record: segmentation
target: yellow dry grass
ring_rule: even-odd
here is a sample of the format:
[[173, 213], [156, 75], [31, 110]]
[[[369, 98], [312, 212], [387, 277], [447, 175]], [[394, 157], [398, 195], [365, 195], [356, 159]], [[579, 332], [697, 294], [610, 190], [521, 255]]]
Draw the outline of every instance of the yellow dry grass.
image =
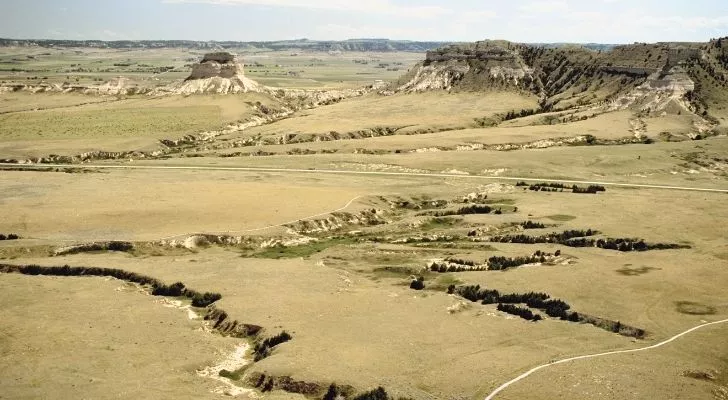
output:
[[215, 400], [220, 396], [209, 392], [216, 386], [214, 381], [197, 376], [195, 371], [211, 365], [234, 347], [237, 341], [202, 332], [199, 321], [189, 321], [183, 311], [165, 307], [136, 289], [119, 281], [99, 278], [60, 278], [5, 275], [0, 278], [0, 289], [11, 302], [6, 302], [0, 311], [1, 324], [0, 357], [2, 396], [15, 399], [52, 398], [111, 398], [166, 399], [190, 397]]

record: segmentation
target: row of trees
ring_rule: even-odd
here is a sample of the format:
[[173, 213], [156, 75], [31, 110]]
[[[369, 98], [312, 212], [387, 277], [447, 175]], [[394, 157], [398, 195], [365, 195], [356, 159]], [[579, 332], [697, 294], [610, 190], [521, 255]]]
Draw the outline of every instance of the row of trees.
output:
[[192, 305], [196, 307], [206, 307], [221, 299], [222, 295], [218, 293], [208, 292], [203, 293], [192, 289], [186, 288], [181, 282], [177, 282], [171, 285], [167, 285], [157, 279], [144, 275], [118, 269], [94, 267], [71, 267], [67, 265], [61, 266], [44, 267], [36, 265], [31, 265], [19, 266], [2, 264], [0, 267], [0, 272], [14, 272], [29, 275], [64, 276], [88, 276], [111, 277], [129, 282], [136, 283], [140, 285], [148, 285], [152, 287], [152, 295], [159, 296], [171, 296], [176, 297], [183, 296], [192, 299]]
[[539, 250], [531, 256], [510, 257], [500, 256], [492, 256], [487, 261], [489, 271], [490, 270], [504, 270], [521, 266], [522, 265], [531, 264], [540, 262], [541, 263], [546, 262], [548, 258], [553, 256], [552, 254], [543, 252]]
[[443, 263], [432, 263], [430, 266], [430, 271], [435, 272], [441, 273], [456, 272], [469, 272], [484, 271], [488, 270], [487, 265], [469, 265], [459, 264], [452, 261], [448, 261]]
[[690, 248], [690, 245], [685, 245], [670, 243], [646, 243], [644, 239], [628, 238], [605, 238], [595, 239], [589, 237], [600, 233], [599, 231], [588, 229], [586, 230], [568, 230], [561, 233], [554, 233], [538, 236], [532, 236], [521, 234], [513, 235], [495, 236], [490, 239], [491, 242], [506, 243], [536, 244], [541, 243], [552, 243], [559, 244], [571, 247], [594, 247], [625, 252], [638, 251], [679, 249]]
[[551, 233], [539, 236], [532, 236], [521, 234], [511, 235], [495, 236], [490, 239], [491, 242], [508, 243], [534, 244], [541, 243], [551, 243], [564, 244], [572, 238], [576, 238], [593, 236], [600, 233], [599, 231], [590, 229], [585, 230], [566, 230], [560, 233]]
[[[457, 215], [485, 214], [490, 214], [493, 210], [490, 206], [484, 205], [471, 205], [469, 206], [462, 207], [456, 210], [450, 210], [433, 212], [431, 215], [438, 217]], [[500, 210], [496, 210], [496, 214], [500, 214]]]
[[505, 312], [509, 314], [516, 315], [526, 320], [532, 321], [536, 322], [542, 320], [541, 314], [534, 313], [528, 308], [521, 307], [510, 304], [505, 304], [499, 303], [497, 307], [497, 311]]
[[643, 239], [621, 238], [592, 239], [580, 238], [567, 241], [566, 245], [572, 247], [595, 247], [610, 250], [614, 250], [623, 252], [640, 251], [658, 250], [681, 249], [690, 248], [690, 245], [685, 245], [670, 243], [646, 243]]
[[582, 188], [575, 185], [572, 188], [572, 192], [575, 193], [580, 193], [595, 194], [599, 192], [605, 192], [606, 190], [607, 189], [603, 186], [597, 185], [590, 185], [586, 188]]
[[473, 302], [481, 302], [481, 304], [494, 304], [498, 303], [507, 304], [526, 304], [528, 307], [542, 310], [549, 316], [576, 322], [579, 321], [579, 314], [575, 312], [568, 313], [570, 306], [564, 301], [557, 299], [551, 299], [548, 294], [536, 292], [501, 294], [498, 290], [492, 289], [481, 289], [480, 285], [470, 285], [457, 287], [452, 284], [448, 289], [448, 294], [456, 294]]
[[[570, 311], [570, 305], [563, 300], [550, 298], [549, 294], [538, 292], [501, 294], [498, 290], [483, 288], [478, 285], [467, 285], [463, 286], [449, 285], [447, 294], [455, 294], [474, 302], [479, 302], [484, 305], [491, 304], [498, 304], [498, 310], [520, 316], [525, 319], [534, 320], [540, 320], [540, 316], [536, 319], [536, 313], [527, 309], [536, 309], [544, 311], [548, 316], [571, 322], [587, 323], [606, 330], [630, 337], [643, 338], [646, 334], [645, 330], [627, 325], [620, 322]], [[529, 308], [513, 306], [517, 304], [524, 304]]]
[[9, 240], [15, 240], [20, 239], [20, 236], [16, 234], [13, 233], [5, 235], [6, 234], [0, 234], [0, 241]]
[[553, 254], [539, 250], [529, 256], [513, 257], [497, 256], [493, 256], [487, 259], [485, 264], [479, 264], [473, 261], [453, 258], [446, 258], [444, 263], [433, 262], [430, 266], [430, 271], [439, 273], [458, 272], [467, 272], [493, 270], [504, 270], [528, 264], [537, 263], [545, 263], [550, 257], [559, 257], [562, 251], [558, 250]]
[[590, 185], [585, 188], [576, 185], [568, 186], [561, 183], [544, 183], [528, 184], [525, 182], [521, 181], [516, 183], [516, 187], [528, 187], [529, 190], [533, 191], [556, 192], [560, 191], [562, 192], [566, 189], [571, 189], [573, 193], [586, 193], [595, 194], [599, 192], [606, 192], [606, 187], [599, 185]]

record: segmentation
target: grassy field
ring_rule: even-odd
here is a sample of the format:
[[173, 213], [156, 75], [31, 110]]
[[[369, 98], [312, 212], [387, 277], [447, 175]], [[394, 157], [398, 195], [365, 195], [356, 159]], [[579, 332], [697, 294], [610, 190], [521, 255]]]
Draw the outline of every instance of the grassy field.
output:
[[4, 398], [25, 399], [46, 397], [73, 398], [129, 398], [152, 399], [192, 396], [204, 399], [216, 399], [220, 396], [211, 392], [216, 382], [196, 376], [196, 370], [207, 367], [233, 348], [237, 341], [208, 334], [200, 329], [200, 322], [187, 320], [184, 311], [168, 308], [120, 281], [88, 278], [44, 278], [7, 275], [0, 278], [0, 290], [13, 301], [2, 308], [0, 315], [4, 322], [0, 328], [3, 338], [0, 342], [0, 363], [4, 372], [0, 378]]
[[34, 157], [52, 154], [74, 155], [86, 151], [97, 150], [112, 151], [148, 150], [156, 147], [160, 139], [179, 139], [186, 135], [221, 129], [229, 124], [244, 120], [258, 113], [251, 105], [256, 102], [273, 105], [277, 102], [264, 94], [251, 93], [237, 96], [192, 96], [184, 98], [150, 98], [140, 97], [116, 100], [106, 98], [106, 102], [72, 106], [76, 102], [87, 98], [89, 102], [102, 97], [71, 95], [66, 102], [53, 102], [59, 95], [27, 95], [9, 94], [9, 101], [17, 108], [44, 107], [48, 108], [32, 111], [17, 111], [0, 114], [0, 154], [4, 157]]
[[[263, 176], [241, 176], [222, 173], [211, 176], [194, 172], [170, 175], [165, 173], [154, 174], [141, 171], [133, 174], [85, 174], [6, 172], [0, 173], [0, 184], [3, 188], [0, 200], [7, 216], [0, 224], [0, 232], [17, 232], [25, 237], [68, 240], [111, 240], [123, 238], [130, 240], [152, 240], [164, 237], [202, 232], [242, 231], [290, 221], [299, 217], [317, 214], [340, 208], [357, 195], [365, 193], [362, 189], [341, 188], [327, 185], [323, 187], [311, 181], [278, 183]], [[290, 204], [291, 197], [303, 200]], [[29, 212], [29, 204], [38, 211]]]
[[[161, 157], [149, 155], [28, 171], [20, 164], [0, 169], [0, 235], [19, 234], [21, 239], [0, 241], [2, 263], [118, 268], [223, 296], [213, 304], [238, 322], [262, 326], [265, 338], [285, 330], [293, 339], [270, 348], [270, 355], [232, 374], [244, 388], [255, 373], [319, 385], [350, 385], [359, 393], [382, 385], [394, 399], [481, 399], [496, 387], [535, 366], [568, 356], [649, 346], [706, 321], [728, 319], [726, 209], [725, 193], [610, 186], [598, 194], [531, 191], [507, 177], [539, 182], [570, 180], [726, 189], [728, 138], [688, 139], [697, 117], [686, 114], [649, 117], [630, 109], [596, 115], [588, 106], [575, 111], [571, 122], [556, 123], [556, 112], [478, 126], [476, 119], [500, 120], [505, 112], [538, 108], [537, 97], [504, 91], [448, 93], [442, 92], [385, 95], [374, 93], [297, 111], [286, 118], [176, 147]], [[215, 381], [197, 376], [196, 371], [223, 359], [247, 339], [222, 338], [207, 325], [116, 279], [0, 275], [0, 289], [5, 295], [0, 334], [0, 398], [88, 397], [155, 398], [218, 398]], [[258, 101], [275, 111], [294, 104], [263, 94], [180, 96], [94, 96], [13, 92], [0, 94], [0, 158], [25, 158], [96, 151], [159, 150], [161, 139], [177, 139], [271, 114]], [[705, 329], [648, 352], [580, 361], [542, 370], [505, 391], [499, 399], [721, 398], [727, 390], [725, 324]], [[0, 81], [98, 83], [123, 74], [138, 85], [161, 86], [184, 78], [202, 50], [16, 49], [0, 49]], [[248, 76], [274, 88], [350, 88], [396, 78], [423, 55], [408, 53], [310, 53], [240, 49]], [[532, 322], [447, 292], [448, 286], [473, 285], [508, 293], [543, 292], [567, 302], [583, 323], [560, 320], [531, 305], [545, 320]], [[490, 241], [497, 235], [544, 235], [587, 228], [599, 231], [593, 238], [639, 240], [673, 246], [672, 250], [620, 251], [555, 243], [523, 244]], [[449, 257], [491, 267], [490, 257], [530, 257], [538, 251], [554, 255], [538, 262], [507, 269], [440, 273], [428, 267]], [[303, 400], [300, 383], [284, 391], [258, 386], [255, 397]], [[637, 131], [655, 142], [647, 144], [603, 144], [635, 136]], [[601, 142], [570, 145], [556, 140], [590, 134]], [[123, 251], [103, 251], [103, 241], [130, 241]], [[614, 326], [644, 329], [644, 338], [615, 333]], [[285, 168], [299, 171], [242, 171], [233, 167]], [[70, 256], [58, 251], [76, 244], [89, 245]], [[411, 290], [410, 283], [422, 276], [426, 290]], [[122, 166], [181, 168], [127, 170]], [[545, 225], [525, 230], [526, 220]], [[526, 149], [508, 145], [541, 142]], [[602, 318], [601, 324], [588, 322], [587, 316]]]
[[265, 85], [273, 87], [298, 88], [328, 88], [355, 87], [371, 84], [378, 80], [390, 81], [396, 79], [413, 65], [423, 58], [423, 54], [394, 52], [390, 53], [353, 52], [337, 53], [282, 51], [241, 51], [241, 55], [245, 61], [245, 74]]
[[[494, 201], [518, 205], [519, 213], [512, 214], [463, 217], [462, 222], [435, 226], [433, 232], [459, 232], [476, 227], [491, 227], [529, 219], [559, 224], [549, 230], [594, 228], [611, 237], [640, 237], [652, 242], [690, 243], [693, 249], [626, 253], [589, 248], [571, 248], [552, 245], [481, 244], [471, 247], [358, 244], [343, 240], [326, 248], [302, 246], [293, 259], [246, 258], [233, 248], [212, 248], [166, 257], [141, 257], [122, 254], [89, 254], [52, 258], [19, 258], [12, 262], [45, 264], [103, 265], [152, 275], [169, 282], [180, 280], [193, 287], [208, 288], [224, 295], [219, 305], [236, 318], [273, 330], [286, 329], [295, 339], [277, 348], [272, 356], [254, 365], [251, 370], [313, 382], [350, 384], [361, 389], [383, 384], [392, 393], [418, 398], [441, 397], [479, 398], [503, 381], [534, 365], [565, 356], [648, 345], [701, 322], [727, 317], [728, 309], [721, 285], [728, 277], [720, 266], [727, 249], [720, 232], [723, 195], [609, 188], [605, 194], [540, 193], [498, 187], [489, 197]], [[446, 311], [463, 300], [435, 291], [414, 292], [408, 288], [410, 271], [425, 267], [427, 260], [448, 255], [480, 260], [495, 254], [512, 256], [528, 254], [538, 249], [550, 252], [560, 248], [573, 262], [568, 265], [523, 267], [503, 272], [466, 272], [426, 277], [426, 283], [434, 288], [447, 282], [476, 283], [505, 292], [543, 291], [569, 302], [575, 310], [647, 329], [648, 339], [637, 341], [587, 325], [548, 320], [534, 324], [499, 313], [493, 307], [470, 303], [457, 314]], [[365, 189], [375, 193], [433, 199], [450, 199], [473, 191], [492, 190], [475, 182], [451, 181], [452, 186], [414, 178], [371, 178], [352, 180], [337, 178], [270, 176], [278, 182], [317, 181], [318, 185]], [[657, 367], [660, 379], [639, 385], [643, 393], [661, 393], [663, 380], [678, 379], [683, 369], [712, 368], [719, 361], [697, 356], [692, 363], [669, 348], [635, 364], [633, 357], [616, 358], [609, 364], [612, 371], [632, 370], [650, 377]], [[579, 384], [578, 390], [563, 391], [564, 380], [550, 380], [538, 375], [529, 378], [547, 391], [576, 399], [603, 389], [589, 377], [576, 373], [571, 379]], [[395, 236], [422, 233], [410, 227], [419, 217], [409, 212], [394, 218], [396, 223], [372, 227], [373, 232]], [[685, 314], [678, 304], [686, 302], [712, 309], [708, 315]], [[687, 398], [698, 398], [715, 385], [709, 384], [681, 388]], [[629, 375], [611, 373], [608, 377], [616, 388], [632, 381]], [[701, 336], [702, 346], [721, 346], [721, 334]], [[680, 358], [681, 364], [663, 370], [665, 359]], [[135, 229], [156, 233], [153, 223]], [[260, 199], [259, 191], [248, 190], [248, 197]], [[504, 398], [518, 398], [518, 390]], [[220, 182], [218, 192], [228, 192]]]
[[330, 106], [300, 112], [296, 117], [283, 120], [279, 122], [244, 132], [245, 136], [262, 136], [295, 133], [328, 133], [332, 131], [343, 133], [380, 127], [389, 127], [404, 128], [402, 132], [411, 132], [420, 129], [441, 129], [472, 126], [476, 118], [514, 109], [535, 106], [536, 98], [508, 93], [495, 93], [486, 97], [471, 93], [448, 94], [444, 93], [422, 93], [424, 94], [386, 96], [374, 95], [346, 100]]
[[[49, 83], [81, 85], [97, 84], [122, 76], [131, 80], [131, 84], [141, 87], [158, 87], [186, 78], [189, 74], [191, 64], [199, 62], [205, 52], [201, 50], [181, 49], [158, 49], [154, 51], [114, 49], [34, 49], [2, 48], [0, 52], [0, 82], [10, 82], [28, 84]], [[392, 52], [382, 53], [286, 51], [277, 51], [246, 49], [230, 49], [245, 65], [246, 75], [267, 86], [291, 88], [328, 88], [357, 87], [373, 83], [378, 80], [394, 80], [423, 58], [423, 53]]]

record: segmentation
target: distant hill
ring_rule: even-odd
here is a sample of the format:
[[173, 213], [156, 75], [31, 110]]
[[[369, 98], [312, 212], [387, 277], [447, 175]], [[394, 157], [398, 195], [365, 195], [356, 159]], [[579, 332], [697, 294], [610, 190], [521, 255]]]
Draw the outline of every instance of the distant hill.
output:
[[424, 52], [444, 46], [452, 42], [429, 42], [382, 39], [353, 39], [341, 41], [318, 41], [305, 39], [277, 41], [255, 41], [251, 42], [235, 41], [198, 41], [176, 40], [150, 40], [132, 41], [128, 40], [114, 41], [88, 40], [13, 39], [0, 39], [0, 47], [19, 46], [31, 46], [73, 48], [143, 49], [166, 48], [188, 48], [208, 50], [237, 49], [243, 48], [267, 50], [299, 50], [322, 51], [370, 51], [387, 52], [391, 51], [414, 52]]
[[[379, 38], [362, 38], [339, 41], [325, 41], [304, 39], [273, 41], [198, 41], [176, 40], [148, 40], [132, 41], [128, 40], [114, 41], [86, 40], [17, 39], [0, 38], [0, 47], [17, 46], [26, 46], [90, 48], [132, 49], [159, 48], [228, 49], [249, 48], [253, 49], [286, 50], [337, 51], [372, 51], [385, 52], [389, 51], [424, 52], [452, 44], [456, 42], [394, 40]], [[581, 44], [575, 43], [530, 43], [531, 46], [548, 48], [581, 47], [589, 49], [607, 51], [619, 45], [592, 43]]]

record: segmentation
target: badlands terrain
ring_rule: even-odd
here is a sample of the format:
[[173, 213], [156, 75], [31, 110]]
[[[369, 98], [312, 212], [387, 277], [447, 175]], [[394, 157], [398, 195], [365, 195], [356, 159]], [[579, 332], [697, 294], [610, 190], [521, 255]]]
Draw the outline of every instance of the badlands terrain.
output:
[[0, 285], [5, 301], [0, 313], [0, 398], [115, 398], [424, 399], [728, 399], [728, 241], [726, 237], [728, 174], [728, 37], [704, 43], [664, 43], [615, 46], [537, 46], [500, 41], [459, 44], [381, 41], [240, 43], [0, 41]]

